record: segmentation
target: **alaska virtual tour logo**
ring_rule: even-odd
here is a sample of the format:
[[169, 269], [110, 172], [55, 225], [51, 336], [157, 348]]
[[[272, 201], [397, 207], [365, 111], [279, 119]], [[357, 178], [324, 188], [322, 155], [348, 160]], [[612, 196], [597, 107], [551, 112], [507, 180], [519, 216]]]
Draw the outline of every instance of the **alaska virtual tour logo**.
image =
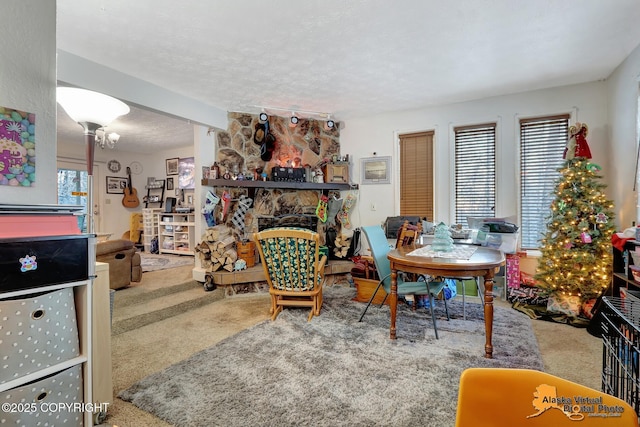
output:
[[574, 421], [580, 421], [587, 417], [599, 417], [608, 418], [621, 417], [624, 410], [622, 406], [604, 404], [602, 394], [598, 397], [584, 396], [558, 396], [556, 387], [545, 384], [541, 384], [533, 394], [534, 398], [532, 402], [533, 406], [537, 412], [526, 417], [527, 418], [537, 417], [550, 410], [559, 410], [570, 419]]

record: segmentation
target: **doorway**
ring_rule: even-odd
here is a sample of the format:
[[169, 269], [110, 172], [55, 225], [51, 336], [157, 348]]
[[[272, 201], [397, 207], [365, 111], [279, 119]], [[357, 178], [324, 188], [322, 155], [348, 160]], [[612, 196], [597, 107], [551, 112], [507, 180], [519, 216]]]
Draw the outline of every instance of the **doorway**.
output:
[[[78, 226], [82, 233], [87, 233], [87, 177], [86, 164], [80, 161], [69, 159], [64, 160], [58, 159], [57, 166], [57, 200], [58, 204], [83, 206], [82, 214], [78, 216]], [[98, 184], [96, 183], [101, 182], [99, 177], [101, 176], [98, 165], [94, 165], [93, 195], [94, 201], [94, 230], [101, 230], [101, 223], [100, 210], [101, 202]]]

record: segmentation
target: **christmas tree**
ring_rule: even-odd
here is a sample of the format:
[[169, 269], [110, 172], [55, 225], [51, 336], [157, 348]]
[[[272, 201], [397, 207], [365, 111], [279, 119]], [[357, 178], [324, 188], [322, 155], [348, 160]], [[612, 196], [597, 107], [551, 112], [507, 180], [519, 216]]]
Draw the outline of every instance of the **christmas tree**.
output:
[[570, 127], [570, 138], [565, 151], [565, 162], [559, 170], [560, 176], [556, 184], [555, 193], [556, 198], [551, 204], [546, 233], [541, 241], [541, 257], [535, 277], [539, 287], [547, 291], [552, 296], [576, 296], [583, 303], [602, 294], [610, 284], [612, 275], [612, 261], [611, 238], [615, 228], [612, 202], [605, 197], [604, 190], [606, 186], [600, 182], [600, 167], [589, 161], [591, 154], [586, 140], [587, 128], [585, 124], [577, 123]]
[[441, 221], [435, 228], [434, 234], [434, 238], [432, 244], [432, 250], [439, 252], [450, 252], [453, 250], [453, 246], [454, 242], [451, 236], [451, 232], [448, 226]]

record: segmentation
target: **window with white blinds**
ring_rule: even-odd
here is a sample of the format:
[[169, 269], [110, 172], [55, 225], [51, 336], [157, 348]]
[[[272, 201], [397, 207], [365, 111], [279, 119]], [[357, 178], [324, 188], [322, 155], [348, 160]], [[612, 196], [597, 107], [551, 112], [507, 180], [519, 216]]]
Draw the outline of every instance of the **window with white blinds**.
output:
[[520, 219], [521, 249], [539, 249], [540, 239], [546, 231], [546, 219], [549, 214], [549, 208], [555, 197], [554, 193], [556, 181], [559, 176], [558, 170], [564, 162], [563, 154], [568, 138], [569, 115], [557, 116], [520, 120], [520, 169], [521, 177], [520, 200]]
[[418, 216], [434, 222], [434, 207], [433, 203], [434, 197], [433, 174], [433, 131], [400, 135], [400, 215]]
[[496, 188], [496, 181], [495, 174], [496, 168], [495, 161], [496, 123], [455, 128], [455, 222], [468, 227], [467, 218], [472, 217], [486, 218], [495, 216]]

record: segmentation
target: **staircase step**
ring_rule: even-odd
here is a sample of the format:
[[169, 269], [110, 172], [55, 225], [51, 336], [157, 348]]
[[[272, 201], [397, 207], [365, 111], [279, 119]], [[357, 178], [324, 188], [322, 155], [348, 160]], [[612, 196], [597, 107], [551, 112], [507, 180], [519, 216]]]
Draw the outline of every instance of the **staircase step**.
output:
[[114, 297], [114, 306], [118, 306], [118, 309], [128, 306], [141, 304], [164, 296], [194, 289], [198, 289], [203, 290], [202, 284], [194, 280], [185, 280], [187, 281], [173, 285], [150, 290], [142, 286], [134, 286], [117, 290]]
[[187, 311], [213, 303], [224, 298], [224, 289], [217, 289], [206, 293], [200, 283], [193, 281], [192, 283], [172, 286], [171, 292], [158, 292], [164, 289], [134, 295], [130, 294], [131, 298], [121, 298], [122, 305], [118, 306], [118, 300], [114, 300], [114, 315], [112, 325], [112, 335], [116, 335], [160, 321], [183, 313]]

